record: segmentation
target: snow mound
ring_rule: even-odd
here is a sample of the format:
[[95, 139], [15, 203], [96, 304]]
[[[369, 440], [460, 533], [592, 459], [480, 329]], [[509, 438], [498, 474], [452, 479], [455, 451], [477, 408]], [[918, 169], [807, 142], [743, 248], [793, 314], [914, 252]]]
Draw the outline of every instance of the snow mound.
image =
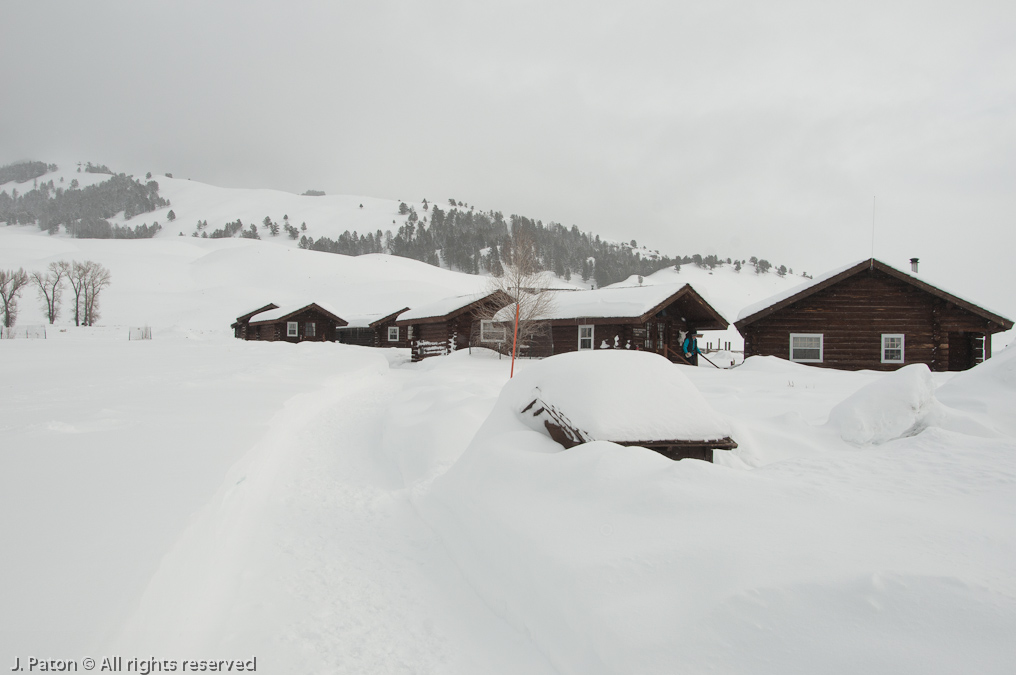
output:
[[672, 440], [714, 440], [730, 436], [730, 429], [726, 421], [707, 404], [693, 383], [675, 366], [662, 356], [646, 352], [605, 350], [562, 354], [532, 364], [505, 386], [496, 407], [515, 416], [531, 429], [549, 435], [543, 419], [523, 410], [536, 400], [564, 415], [571, 426], [585, 433], [586, 439], [621, 442]]
[[1016, 394], [1016, 343], [1014, 343], [977, 366], [956, 376], [951, 382], [944, 386], [944, 389], [980, 389], [987, 386], [992, 388], [1000, 387]]
[[746, 372], [751, 371], [763, 373], [803, 373], [813, 369], [813, 366], [792, 362], [786, 359], [775, 356], [751, 356], [746, 359], [740, 367]]
[[842, 439], [856, 445], [878, 445], [919, 431], [924, 418], [936, 408], [935, 387], [930, 370], [925, 364], [913, 364], [899, 369], [862, 388], [832, 409], [827, 424], [838, 430]]
[[940, 388], [936, 397], [951, 408], [967, 412], [990, 427], [1011, 435], [1016, 435], [1016, 387], [1016, 347], [1014, 343], [988, 360], [967, 371], [958, 374]]

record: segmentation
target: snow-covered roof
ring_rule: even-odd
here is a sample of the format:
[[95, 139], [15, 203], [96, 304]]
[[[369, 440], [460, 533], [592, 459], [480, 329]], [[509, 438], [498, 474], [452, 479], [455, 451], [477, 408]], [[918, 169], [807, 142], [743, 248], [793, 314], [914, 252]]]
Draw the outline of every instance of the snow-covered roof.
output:
[[448, 297], [425, 305], [408, 310], [399, 315], [398, 320], [403, 321], [442, 317], [464, 308], [475, 302], [484, 298], [483, 294], [472, 294]]
[[587, 291], [565, 292], [555, 292], [548, 319], [627, 317], [641, 316], [661, 304], [683, 287], [683, 285], [667, 284], [663, 285], [620, 288], [607, 288]]
[[768, 307], [779, 303], [807, 290], [812, 287], [821, 284], [859, 264], [864, 261], [855, 261], [846, 265], [839, 267], [791, 288], [742, 308], [738, 314], [736, 321], [749, 317]]
[[328, 304], [319, 302], [315, 302], [297, 305], [285, 305], [281, 307], [256, 314], [252, 319], [251, 323], [267, 321], [274, 321], [299, 311], [314, 304], [337, 317], [341, 316]]
[[842, 275], [845, 277], [852, 276], [852, 271], [859, 271], [870, 264], [923, 290], [966, 306], [968, 310], [981, 314], [993, 315], [993, 319], [1000, 320], [1004, 325], [1013, 323], [996, 312], [987, 309], [959, 295], [944, 289], [939, 285], [934, 285], [875, 259], [863, 259], [834, 269], [805, 283], [745, 307], [738, 314], [737, 323], [744, 321], [769, 308], [791, 301], [798, 296], [805, 296], [820, 289]]
[[248, 321], [254, 316], [260, 313], [273, 309], [278, 307], [273, 303], [269, 303], [253, 311], [247, 313], [238, 317], [237, 318], [237, 323]]
[[[543, 318], [550, 320], [615, 318], [635, 318], [642, 317], [655, 309], [685, 288], [698, 293], [687, 284], [657, 284], [644, 286], [613, 287], [584, 291], [551, 291], [551, 302], [548, 311]], [[495, 317], [499, 320], [511, 320], [511, 310], [506, 308]]]
[[376, 322], [394, 315], [408, 309], [403, 305], [396, 307], [391, 307], [390, 310], [361, 314], [342, 318], [346, 319], [348, 328], [365, 328]]
[[505, 387], [497, 406], [509, 406], [526, 425], [547, 434], [543, 420], [521, 411], [537, 398], [565, 416], [572, 426], [583, 431], [589, 439], [619, 442], [686, 441], [719, 440], [730, 436], [730, 428], [726, 421], [708, 405], [693, 383], [677, 367], [661, 356], [647, 352], [619, 350], [605, 350], [565, 353], [530, 364]]

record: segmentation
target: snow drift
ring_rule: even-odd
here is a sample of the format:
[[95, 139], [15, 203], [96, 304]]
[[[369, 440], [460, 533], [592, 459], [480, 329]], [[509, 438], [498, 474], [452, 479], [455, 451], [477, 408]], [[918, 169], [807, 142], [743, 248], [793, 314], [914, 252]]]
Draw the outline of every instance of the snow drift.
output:
[[838, 430], [842, 439], [855, 445], [880, 444], [918, 431], [923, 420], [936, 405], [934, 394], [935, 387], [929, 368], [923, 364], [914, 364], [899, 369], [866, 386], [832, 409], [828, 424]]

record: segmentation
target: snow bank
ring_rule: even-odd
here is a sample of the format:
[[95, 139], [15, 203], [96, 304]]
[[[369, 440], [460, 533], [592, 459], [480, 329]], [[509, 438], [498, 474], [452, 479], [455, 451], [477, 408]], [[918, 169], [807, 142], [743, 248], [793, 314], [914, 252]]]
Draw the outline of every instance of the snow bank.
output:
[[842, 439], [855, 445], [880, 444], [917, 431], [923, 419], [935, 406], [934, 392], [935, 387], [929, 368], [924, 364], [914, 364], [899, 369], [866, 386], [832, 409], [828, 424], [838, 430]]
[[[446, 430], [455, 414], [450, 393], [428, 392], [430, 406], [416, 428], [429, 439], [424, 447], [441, 448], [448, 471], [416, 487], [414, 504], [440, 536], [467, 579], [493, 610], [531, 639], [560, 672], [576, 674], [706, 672], [747, 673], [825, 672], [840, 673], [955, 672], [968, 665], [980, 672], [1007, 673], [1016, 653], [1004, 634], [1016, 626], [1016, 586], [1011, 579], [1012, 552], [991, 542], [1011, 537], [1010, 509], [1016, 506], [1016, 448], [1011, 437], [985, 438], [937, 428], [897, 441], [891, 453], [848, 453], [825, 425], [803, 423], [792, 411], [817, 399], [828, 410], [847, 393], [842, 410], [857, 414], [870, 438], [906, 433], [934, 400], [930, 373], [915, 368], [887, 375], [807, 369], [766, 359], [732, 371], [690, 371], [714, 392], [708, 402], [718, 407], [726, 400], [747, 410], [737, 425], [769, 443], [759, 429], [778, 426], [814, 450], [747, 471], [691, 460], [672, 462], [650, 451], [595, 440], [568, 451], [518, 418], [517, 405], [546, 368], [557, 387], [565, 373], [550, 360], [523, 364], [459, 459], [449, 464], [455, 442]], [[876, 425], [878, 406], [893, 408], [903, 419]], [[772, 419], [766, 391], [789, 412]], [[617, 372], [607, 371], [602, 381], [615, 388]]]
[[[836, 431], [843, 440], [854, 445], [878, 445], [903, 437], [915, 435], [931, 427], [983, 438], [998, 438], [1001, 434], [997, 426], [987, 419], [981, 419], [964, 409], [963, 402], [947, 406], [938, 399], [932, 374], [925, 364], [914, 364], [895, 371], [867, 385], [844, 400], [832, 409], [826, 426]], [[974, 405], [975, 410], [987, 408], [983, 400], [987, 388], [978, 383], [972, 397], [980, 401]], [[1016, 396], [1009, 396], [1010, 412], [1016, 408]], [[991, 379], [991, 370], [987, 376], [976, 375], [971, 378], [975, 383], [983, 377]], [[997, 400], [1006, 400], [1005, 396], [991, 397]]]
[[937, 394], [941, 401], [952, 408], [963, 411], [984, 424], [1009, 435], [1016, 435], [1016, 342], [973, 369], [958, 374], [942, 386]]

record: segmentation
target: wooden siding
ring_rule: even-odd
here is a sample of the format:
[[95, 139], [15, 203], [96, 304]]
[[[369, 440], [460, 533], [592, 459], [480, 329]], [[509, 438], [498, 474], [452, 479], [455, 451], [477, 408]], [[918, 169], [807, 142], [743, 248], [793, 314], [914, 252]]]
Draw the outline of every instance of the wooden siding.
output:
[[[378, 347], [411, 348], [411, 345], [408, 336], [408, 326], [396, 326], [396, 317], [392, 317], [391, 319], [383, 323], [377, 325], [375, 329], [375, 341], [373, 346]], [[389, 341], [388, 336], [388, 330], [391, 326], [399, 328], [399, 339], [396, 341]]]
[[376, 346], [376, 333], [373, 328], [365, 327], [347, 327], [338, 328], [336, 335], [336, 339], [339, 343], [371, 347]]
[[[445, 355], [457, 350], [470, 347], [474, 345], [479, 346], [478, 335], [479, 327], [478, 322], [474, 321], [471, 314], [466, 314], [441, 322], [417, 324], [412, 324], [413, 336], [411, 344], [413, 361], [419, 361], [427, 357]], [[402, 326], [402, 331], [406, 330], [408, 326]]]
[[[246, 328], [246, 339], [269, 341], [285, 341], [294, 343], [305, 341], [337, 341], [336, 320], [314, 309], [308, 309], [285, 319], [268, 322], [251, 322]], [[298, 335], [294, 337], [287, 336], [287, 324], [291, 321], [296, 321], [298, 325]], [[310, 321], [315, 324], [315, 334], [311, 336], [307, 335], [307, 325]]]
[[579, 321], [570, 325], [555, 321], [551, 328], [549, 346], [542, 346], [537, 355], [541, 356], [578, 351], [578, 325], [594, 325], [593, 349], [628, 349], [658, 353], [675, 362], [685, 363], [682, 353], [682, 335], [696, 329], [687, 325], [685, 321], [662, 313], [641, 324], [587, 324]]
[[[974, 365], [973, 350], [963, 356], [956, 353], [959, 345], [983, 338], [992, 330], [987, 320], [877, 269], [860, 272], [740, 328], [745, 340], [745, 355], [772, 355], [789, 359], [790, 333], [823, 334], [823, 361], [812, 365], [851, 370], [863, 369], [892, 370], [911, 363], [925, 363], [936, 371], [965, 369]], [[904, 363], [881, 363], [882, 334], [904, 334]]]

